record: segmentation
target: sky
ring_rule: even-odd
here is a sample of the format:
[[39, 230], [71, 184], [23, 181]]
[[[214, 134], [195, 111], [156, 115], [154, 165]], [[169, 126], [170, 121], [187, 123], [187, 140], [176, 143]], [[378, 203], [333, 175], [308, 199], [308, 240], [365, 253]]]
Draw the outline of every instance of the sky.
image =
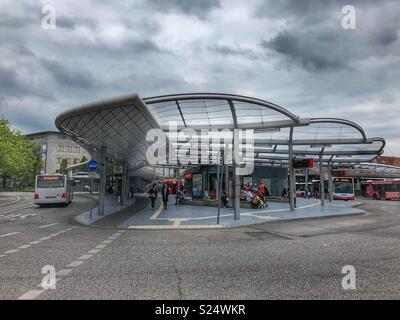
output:
[[[214, 0], [185, 0], [87, 1], [83, 0], [53, 1], [28, 1], [2, 0], [0, 4], [0, 114], [10, 120], [12, 127], [26, 133], [55, 129], [54, 120], [57, 115], [70, 108], [102, 99], [133, 93], [146, 97], [166, 94], [196, 92], [217, 92], [247, 95], [275, 103], [302, 117], [337, 117], [355, 121], [364, 128], [368, 137], [380, 136], [386, 139], [385, 155], [400, 156], [400, 3], [396, 0], [304, 0], [258, 1]], [[355, 29], [343, 29], [343, 5], [352, 5], [355, 9]], [[42, 28], [42, 21], [48, 12], [42, 13], [43, 5], [52, 5], [55, 10], [55, 29]]]

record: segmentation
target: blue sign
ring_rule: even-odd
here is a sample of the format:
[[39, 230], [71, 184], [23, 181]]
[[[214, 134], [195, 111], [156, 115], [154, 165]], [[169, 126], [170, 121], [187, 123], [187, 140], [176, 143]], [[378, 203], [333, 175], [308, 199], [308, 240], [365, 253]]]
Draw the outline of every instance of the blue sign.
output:
[[98, 167], [98, 162], [95, 160], [90, 160], [87, 165], [88, 166], [88, 170], [92, 172], [96, 171]]

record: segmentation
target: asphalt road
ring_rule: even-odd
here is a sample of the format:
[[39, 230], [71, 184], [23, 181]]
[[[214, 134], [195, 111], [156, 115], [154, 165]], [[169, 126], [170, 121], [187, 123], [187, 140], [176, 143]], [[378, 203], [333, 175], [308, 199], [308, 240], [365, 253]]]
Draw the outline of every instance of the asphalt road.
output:
[[[94, 204], [90, 198], [78, 195], [69, 207], [39, 208], [33, 205], [32, 194], [0, 193], [0, 299], [27, 298], [32, 299], [370, 299], [400, 298], [400, 202], [366, 201], [364, 208], [368, 213], [364, 216], [306, 220], [291, 222], [274, 222], [248, 227], [220, 230], [129, 230], [105, 229], [79, 226], [71, 219]], [[345, 264], [354, 266], [356, 273], [356, 290], [346, 290], [342, 289], [342, 268]], [[56, 289], [44, 290], [40, 285], [44, 276], [41, 271], [45, 265], [54, 266], [57, 276]]]

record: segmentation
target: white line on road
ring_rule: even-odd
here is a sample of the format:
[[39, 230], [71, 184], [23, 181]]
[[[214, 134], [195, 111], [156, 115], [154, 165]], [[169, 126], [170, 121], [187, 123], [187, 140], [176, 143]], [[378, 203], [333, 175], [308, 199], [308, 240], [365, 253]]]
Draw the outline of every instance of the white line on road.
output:
[[11, 233], [0, 235], [0, 238], [8, 236], [13, 235], [20, 233], [21, 232], [13, 232]]
[[[60, 277], [68, 275], [73, 269], [74, 268], [78, 267], [87, 260], [91, 258], [94, 254], [98, 253], [103, 248], [107, 246], [104, 244], [99, 244], [93, 249], [89, 251], [85, 254], [78, 258], [78, 260], [72, 262], [63, 269], [62, 269], [57, 272], [56, 271], [56, 276]], [[32, 300], [36, 298], [42, 293], [46, 290], [30, 290], [24, 294], [17, 298], [19, 299]], [[112, 240], [106, 240], [102, 242], [106, 242], [111, 244]], [[118, 236], [122, 235], [125, 231], [126, 230], [122, 230]], [[57, 282], [62, 279], [56, 277], [56, 282]], [[73, 227], [65, 230], [71, 230], [77, 227]], [[37, 287], [41, 287], [40, 283]]]
[[73, 267], [71, 268], [76, 267], [77, 267], [83, 263], [85, 261], [81, 261], [77, 260], [78, 261], [74, 261], [68, 265], [66, 266], [68, 267]]
[[30, 208], [34, 208], [34, 206], [30, 205], [22, 207], [21, 207], [6, 211], [0, 212], [0, 214], [3, 214], [16, 211], [22, 209]]
[[100, 249], [93, 249], [89, 251], [88, 250], [88, 254], [95, 254], [99, 252], [100, 251], [102, 250]]
[[25, 249], [31, 246], [32, 245], [28, 244], [26, 245], [24, 245], [17, 248], [19, 249]]
[[70, 273], [73, 269], [62, 269], [57, 272], [56, 273], [57, 276], [65, 276]]
[[17, 200], [15, 200], [11, 202], [3, 204], [0, 205], [0, 207], [3, 206], [9, 205], [17, 202], [20, 201], [21, 198], [18, 196], [17, 195]]
[[37, 227], [40, 228], [45, 228], [59, 224], [60, 223], [53, 223], [51, 224], [44, 225]]
[[9, 254], [10, 253], [14, 253], [19, 251], [19, 249], [13, 249], [6, 251], [3, 253]]
[[39, 296], [44, 290], [43, 289], [41, 290], [31, 290], [25, 293], [16, 299], [20, 300], [32, 300]]
[[82, 255], [82, 256], [77, 259], [79, 260], [86, 260], [92, 257], [92, 254], [86, 254]]

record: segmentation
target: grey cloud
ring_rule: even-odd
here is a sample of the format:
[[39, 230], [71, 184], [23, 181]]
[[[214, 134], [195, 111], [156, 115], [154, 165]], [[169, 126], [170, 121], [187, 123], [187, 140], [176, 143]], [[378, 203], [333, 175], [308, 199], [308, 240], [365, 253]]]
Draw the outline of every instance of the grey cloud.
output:
[[96, 21], [89, 19], [83, 19], [79, 17], [73, 17], [62, 15], [56, 17], [56, 26], [59, 27], [66, 29], [74, 29], [78, 26], [85, 26], [91, 29], [95, 29], [98, 25]]
[[383, 30], [379, 30], [372, 35], [370, 40], [372, 44], [375, 44], [381, 46], [385, 46], [383, 47], [390, 45], [398, 40], [398, 29], [394, 27], [392, 28], [384, 28]]
[[150, 0], [145, 3], [150, 4], [157, 10], [163, 12], [174, 11], [180, 11], [186, 14], [194, 15], [201, 19], [205, 18], [211, 10], [215, 9], [220, 8], [220, 4], [218, 0], [199, 0], [195, 1], [181, 0], [167, 0], [169, 1], [161, 0]]
[[243, 56], [249, 59], [256, 59], [257, 57], [256, 53], [251, 49], [240, 46], [219, 45], [218, 44], [211, 46], [208, 47], [209, 50], [225, 56], [234, 55]]
[[81, 88], [85, 89], [94, 87], [95, 83], [96, 83], [95, 79], [90, 71], [85, 69], [80, 66], [67, 67], [67, 66], [55, 60], [51, 60], [46, 58], [41, 58], [41, 63], [46, 70], [50, 72], [53, 77], [57, 82], [60, 86], [69, 88], [72, 87], [77, 88]]
[[318, 35], [314, 35], [309, 34], [305, 35], [299, 34], [293, 34], [287, 31], [283, 31], [271, 40], [267, 41], [263, 40], [260, 44], [263, 48], [270, 49], [286, 57], [290, 63], [295, 63], [311, 71], [316, 71], [332, 69], [341, 69], [345, 67], [344, 58], [341, 54], [337, 55], [337, 49], [339, 46], [337, 39], [331, 37], [327, 39]]

